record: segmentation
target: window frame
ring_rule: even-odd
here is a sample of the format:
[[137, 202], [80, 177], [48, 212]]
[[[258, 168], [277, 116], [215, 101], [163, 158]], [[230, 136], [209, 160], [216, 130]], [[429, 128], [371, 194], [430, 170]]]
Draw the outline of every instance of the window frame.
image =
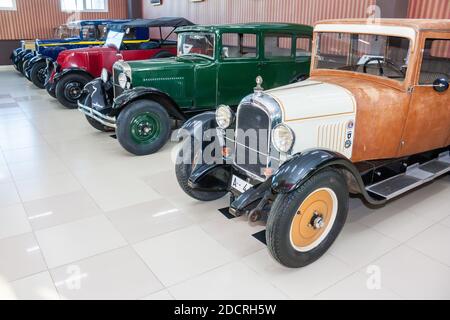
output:
[[[251, 32], [243, 31], [244, 32], [236, 31], [227, 31], [229, 30], [221, 32], [220, 41], [219, 55], [220, 61], [224, 62], [237, 61], [252, 61], [259, 60], [260, 58], [260, 34], [255, 32]], [[227, 34], [234, 34], [238, 36], [238, 44], [240, 47], [243, 42], [245, 34], [246, 35], [256, 36], [255, 37], [255, 42], [256, 42], [255, 46], [256, 50], [255, 55], [254, 57], [229, 57], [227, 58], [223, 57], [222, 51], [224, 47], [223, 41], [224, 37], [223, 36]]]
[[[301, 58], [308, 57], [311, 59], [312, 59], [313, 51], [314, 50], [313, 45], [313, 37], [309, 35], [297, 34], [295, 37], [294, 42], [295, 46], [294, 50], [295, 50], [294, 54], [296, 59]], [[299, 49], [297, 45], [299, 39], [308, 39], [309, 47], [309, 56], [301, 56], [297, 55], [297, 53]]]
[[[295, 55], [294, 48], [296, 44], [293, 42], [297, 40], [295, 35], [290, 33], [274, 32], [267, 32], [263, 34], [264, 54], [264, 59], [269, 60], [290, 60], [294, 59]], [[290, 38], [291, 41], [290, 48], [289, 48], [285, 50], [290, 50], [290, 55], [281, 56], [279, 55], [273, 56], [269, 56], [265, 53], [267, 53], [266, 48], [266, 39], [269, 38], [275, 38], [273, 37], [277, 37], [279, 42], [281, 38]]]
[[12, 6], [10, 7], [6, 7], [0, 6], [0, 11], [17, 11], [17, 1], [15, 0], [11, 0], [12, 2]]
[[109, 11], [109, 0], [103, 0], [105, 5], [105, 9], [86, 9], [86, 1], [88, 0], [82, 0], [83, 2], [83, 9], [79, 10], [72, 10], [64, 9], [63, 2], [66, 0], [60, 0], [60, 5], [62, 13], [63, 12], [91, 12], [108, 13]]
[[[420, 63], [418, 67], [418, 72], [416, 81], [416, 85], [421, 86], [426, 86], [432, 84], [430, 83], [421, 83], [421, 78], [423, 70], [425, 57], [425, 50], [426, 44], [428, 40], [433, 41], [448, 41], [450, 44], [450, 38], [440, 37], [435, 37], [425, 36], [423, 40], [423, 46], [421, 52], [420, 59]], [[447, 58], [441, 57], [434, 57], [437, 58], [442, 58], [446, 59]]]

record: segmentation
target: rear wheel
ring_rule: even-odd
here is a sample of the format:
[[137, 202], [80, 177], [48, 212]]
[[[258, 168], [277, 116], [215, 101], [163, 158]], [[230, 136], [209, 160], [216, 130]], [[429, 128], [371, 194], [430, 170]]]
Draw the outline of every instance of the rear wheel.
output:
[[155, 101], [147, 100], [140, 100], [133, 102], [122, 111], [119, 116], [117, 122], [117, 137], [119, 142], [125, 150], [135, 155], [141, 156], [155, 153], [161, 149], [168, 141], [171, 133], [171, 122], [168, 114], [165, 108]]
[[46, 69], [47, 65], [45, 61], [40, 61], [33, 66], [30, 72], [30, 78], [34, 85], [41, 89], [44, 89], [45, 85], [44, 87], [46, 76]]
[[56, 97], [60, 103], [69, 109], [75, 109], [78, 107], [77, 102], [80, 97], [81, 97], [83, 88], [92, 79], [87, 75], [76, 73], [71, 73], [73, 74], [68, 74], [63, 77], [57, 82], [56, 91]]
[[110, 132], [114, 131], [114, 129], [110, 127], [106, 126], [102, 124], [96, 120], [88, 116], [86, 116], [86, 118], [89, 124], [94, 128], [102, 132]]
[[347, 183], [340, 173], [330, 169], [319, 173], [311, 178], [299, 189], [289, 194], [279, 195], [275, 200], [268, 219], [266, 237], [268, 248], [272, 256], [286, 267], [295, 268], [307, 266], [321, 257], [333, 243], [341, 231], [346, 220], [348, 212], [348, 203], [349, 199]]

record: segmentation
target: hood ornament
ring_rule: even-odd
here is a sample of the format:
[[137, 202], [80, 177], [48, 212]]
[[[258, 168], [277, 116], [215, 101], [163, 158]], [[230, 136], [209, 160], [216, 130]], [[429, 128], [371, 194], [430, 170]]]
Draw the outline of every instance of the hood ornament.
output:
[[254, 89], [254, 93], [258, 95], [261, 95], [264, 90], [264, 88], [262, 86], [263, 82], [263, 78], [260, 76], [259, 75], [256, 79], [256, 87]]

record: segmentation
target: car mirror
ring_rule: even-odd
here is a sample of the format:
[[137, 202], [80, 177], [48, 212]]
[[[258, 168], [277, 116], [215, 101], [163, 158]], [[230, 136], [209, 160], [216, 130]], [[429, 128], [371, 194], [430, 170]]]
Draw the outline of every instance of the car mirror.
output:
[[433, 86], [434, 90], [440, 93], [447, 91], [449, 88], [449, 83], [447, 79], [443, 78], [438, 78], [440, 79], [436, 79], [433, 83]]

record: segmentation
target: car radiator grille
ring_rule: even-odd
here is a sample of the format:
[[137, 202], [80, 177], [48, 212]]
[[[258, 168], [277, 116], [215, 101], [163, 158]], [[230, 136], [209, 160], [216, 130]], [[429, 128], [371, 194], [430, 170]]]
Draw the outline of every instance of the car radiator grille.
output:
[[236, 166], [253, 175], [262, 179], [266, 179], [264, 172], [266, 168], [272, 167], [273, 161], [269, 155], [271, 154], [270, 149], [271, 119], [265, 111], [251, 104], [245, 104], [240, 106], [237, 115], [237, 129], [235, 135], [235, 140], [236, 144], [234, 161]]

